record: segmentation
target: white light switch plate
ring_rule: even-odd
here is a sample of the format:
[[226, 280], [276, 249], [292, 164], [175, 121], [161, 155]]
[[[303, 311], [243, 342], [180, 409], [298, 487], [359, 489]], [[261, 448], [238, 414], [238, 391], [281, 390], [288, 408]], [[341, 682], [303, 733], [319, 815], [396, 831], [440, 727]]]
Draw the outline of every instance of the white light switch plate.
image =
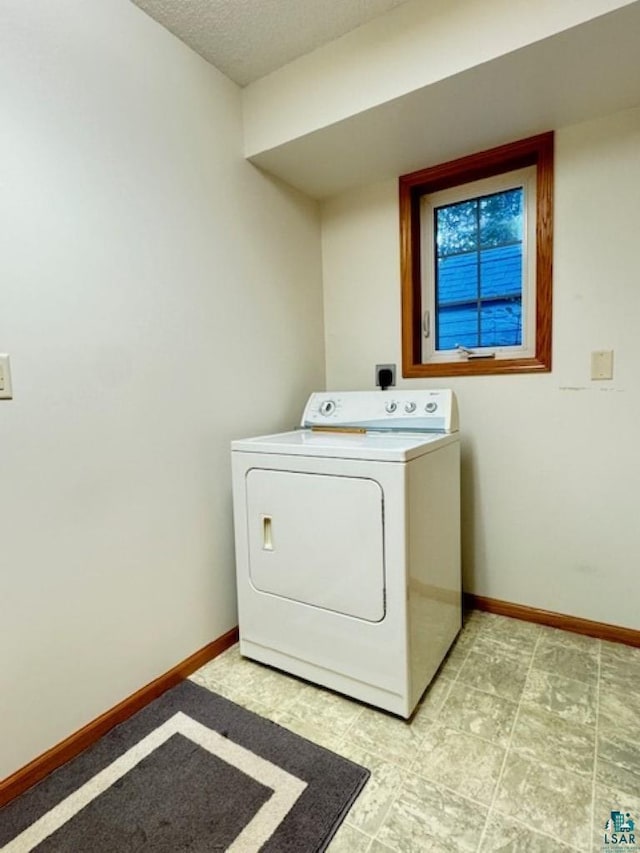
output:
[[591, 380], [611, 380], [613, 377], [613, 351], [593, 351], [591, 354]]
[[11, 379], [9, 355], [5, 354], [0, 354], [0, 399], [12, 399], [12, 386]]

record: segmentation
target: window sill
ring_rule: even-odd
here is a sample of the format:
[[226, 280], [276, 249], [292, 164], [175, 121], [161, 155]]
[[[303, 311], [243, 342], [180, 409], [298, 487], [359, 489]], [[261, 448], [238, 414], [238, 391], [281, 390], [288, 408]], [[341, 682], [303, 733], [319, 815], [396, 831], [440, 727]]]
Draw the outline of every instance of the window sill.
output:
[[541, 361], [533, 356], [533, 358], [511, 359], [488, 359], [464, 360], [429, 364], [412, 362], [404, 359], [402, 374], [404, 378], [416, 378], [475, 375], [493, 375], [551, 372], [551, 361]]

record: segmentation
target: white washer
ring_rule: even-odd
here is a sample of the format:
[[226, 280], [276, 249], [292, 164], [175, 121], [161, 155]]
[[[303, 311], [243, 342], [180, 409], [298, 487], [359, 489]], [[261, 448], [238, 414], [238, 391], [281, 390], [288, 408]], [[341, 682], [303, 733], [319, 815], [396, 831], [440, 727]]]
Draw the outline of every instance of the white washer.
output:
[[313, 393], [305, 407], [300, 430], [232, 442], [233, 489], [241, 654], [408, 718], [461, 627], [459, 444], [456, 400], [451, 390]]

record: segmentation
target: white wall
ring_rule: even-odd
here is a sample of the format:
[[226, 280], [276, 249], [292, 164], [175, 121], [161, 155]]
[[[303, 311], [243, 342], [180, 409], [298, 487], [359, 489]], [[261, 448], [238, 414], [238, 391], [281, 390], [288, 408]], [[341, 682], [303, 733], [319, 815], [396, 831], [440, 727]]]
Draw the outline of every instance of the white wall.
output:
[[236, 624], [228, 441], [233, 437], [288, 427], [296, 420], [308, 393], [324, 385], [319, 219], [316, 205], [263, 175], [242, 159], [240, 92], [230, 82], [126, 0], [3, 0], [0, 12], [0, 350], [11, 354], [15, 400], [0, 403], [0, 778], [13, 771]]
[[[557, 131], [556, 148], [553, 372], [545, 375], [482, 377], [437, 380], [400, 380], [401, 387], [453, 387], [459, 398], [463, 436], [463, 551], [465, 588], [477, 594], [633, 628], [639, 629], [637, 568], [640, 552], [638, 513], [640, 390], [637, 345], [640, 298], [637, 227], [640, 217], [640, 108]], [[322, 211], [327, 387], [341, 389], [372, 388], [375, 362], [400, 362], [400, 305], [397, 182], [390, 181], [338, 196], [324, 203]], [[609, 383], [589, 380], [590, 352], [597, 349], [615, 350], [615, 379]]]

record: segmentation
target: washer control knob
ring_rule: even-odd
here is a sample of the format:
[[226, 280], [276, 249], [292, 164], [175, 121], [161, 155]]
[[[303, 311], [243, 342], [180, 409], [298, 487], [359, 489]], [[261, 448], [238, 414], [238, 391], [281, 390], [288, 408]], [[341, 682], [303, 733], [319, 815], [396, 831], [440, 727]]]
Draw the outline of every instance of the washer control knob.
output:
[[416, 409], [416, 403], [412, 401], [407, 403], [406, 403], [404, 408], [406, 413], [413, 413]]
[[390, 414], [394, 413], [397, 409], [397, 403], [393, 401], [390, 401], [385, 404], [385, 408], [386, 412]]
[[430, 401], [425, 405], [425, 409], [427, 413], [432, 413], [436, 411], [438, 407], [438, 404], [434, 401]]
[[336, 408], [336, 403], [332, 400], [324, 400], [320, 406], [320, 413], [324, 416], [328, 416], [332, 414]]

